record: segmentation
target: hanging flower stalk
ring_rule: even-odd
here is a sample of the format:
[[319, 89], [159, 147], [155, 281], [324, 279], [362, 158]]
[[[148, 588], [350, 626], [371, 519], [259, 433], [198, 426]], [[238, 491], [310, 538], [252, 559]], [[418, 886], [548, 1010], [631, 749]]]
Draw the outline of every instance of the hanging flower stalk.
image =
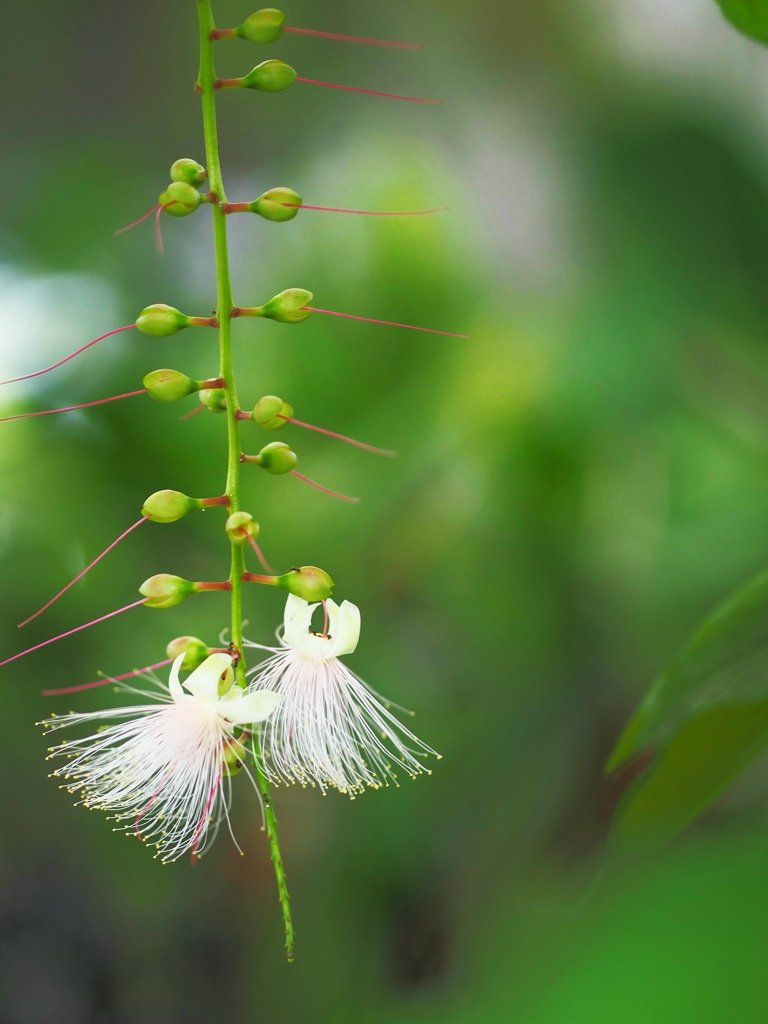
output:
[[[184, 218], [206, 204], [212, 211], [218, 307], [212, 317], [193, 317], [161, 302], [146, 307], [134, 323], [109, 332], [49, 367], [13, 380], [23, 380], [54, 369], [103, 339], [134, 326], [151, 338], [164, 338], [189, 327], [209, 327], [218, 331], [218, 365], [205, 380], [194, 380], [178, 370], [157, 369], [144, 376], [143, 388], [114, 398], [143, 394], [161, 402], [173, 402], [197, 393], [202, 407], [224, 418], [228, 440], [225, 490], [215, 497], [194, 498], [175, 490], [160, 490], [146, 498], [139, 518], [23, 625], [40, 615], [142, 523], [172, 524], [194, 511], [220, 506], [227, 511], [222, 531], [229, 545], [229, 574], [225, 580], [193, 582], [171, 573], [157, 573], [140, 585], [140, 599], [0, 661], [0, 666], [135, 607], [171, 608], [199, 592], [225, 592], [230, 602], [228, 648], [212, 648], [198, 638], [184, 635], [168, 643], [166, 659], [144, 669], [48, 691], [52, 696], [111, 683], [142, 698], [142, 704], [45, 719], [45, 728], [96, 727], [85, 739], [68, 739], [51, 749], [50, 756], [67, 758], [55, 773], [85, 806], [107, 811], [122, 830], [153, 846], [163, 862], [188, 854], [195, 860], [208, 848], [222, 825], [232, 834], [229, 813], [233, 776], [245, 771], [260, 799], [282, 909], [288, 959], [293, 959], [294, 935], [291, 908], [270, 784], [299, 782], [352, 795], [427, 771], [422, 760], [435, 752], [401, 723], [391, 708], [339, 659], [355, 651], [360, 633], [360, 610], [346, 600], [338, 607], [330, 598], [335, 583], [321, 567], [305, 566], [275, 573], [258, 544], [259, 524], [242, 506], [241, 471], [250, 463], [273, 475], [292, 474], [330, 495], [355, 502], [296, 471], [298, 456], [285, 441], [272, 441], [254, 455], [244, 455], [239, 432], [244, 419], [267, 431], [298, 425], [379, 455], [396, 454], [294, 418], [292, 407], [275, 395], [266, 395], [244, 412], [238, 398], [232, 354], [232, 327], [240, 316], [264, 317], [288, 325], [302, 324], [315, 312], [401, 327], [410, 326], [311, 307], [312, 293], [302, 288], [287, 288], [261, 306], [237, 306], [232, 292], [227, 239], [227, 215], [248, 210], [276, 223], [292, 221], [304, 203], [293, 189], [272, 189], [250, 204], [228, 203], [219, 156], [216, 96], [221, 89], [244, 88], [276, 93], [303, 79], [282, 60], [266, 60], [243, 78], [219, 80], [214, 69], [215, 41], [235, 37], [266, 44], [288, 31], [383, 46], [415, 47], [284, 26], [285, 15], [271, 8], [255, 13], [237, 29], [216, 30], [210, 0], [197, 0], [200, 49], [199, 77], [195, 87], [201, 97], [206, 165], [184, 157], [171, 166], [171, 182], [146, 216]], [[284, 590], [288, 595], [281, 646], [270, 649], [243, 637], [243, 586], [250, 582]], [[262, 648], [269, 657], [248, 672], [245, 649]], [[259, 560], [264, 574], [248, 572], [245, 553]], [[311, 631], [312, 616], [322, 605], [323, 631]], [[137, 689], [127, 680], [146, 678], [149, 688]], [[167, 681], [153, 673], [172, 663]], [[110, 398], [82, 404], [81, 409], [114, 400]], [[70, 408], [18, 416], [45, 415]], [[433, 333], [459, 335], [416, 326]]]

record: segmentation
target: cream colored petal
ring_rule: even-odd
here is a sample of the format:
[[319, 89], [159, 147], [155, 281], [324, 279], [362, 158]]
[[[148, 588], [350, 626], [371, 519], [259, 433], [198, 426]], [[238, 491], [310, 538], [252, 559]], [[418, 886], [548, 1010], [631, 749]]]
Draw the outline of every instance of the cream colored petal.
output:
[[179, 674], [181, 665], [186, 655], [183, 651], [174, 661], [170, 670], [168, 686], [170, 694], [174, 701], [179, 702], [185, 695], [179, 679]]
[[359, 608], [354, 604], [346, 600], [338, 607], [331, 608], [333, 601], [326, 601], [329, 612], [329, 630], [331, 637], [331, 655], [337, 657], [354, 652], [358, 644], [361, 627], [361, 617]]
[[281, 698], [280, 694], [266, 690], [260, 690], [231, 700], [221, 702], [219, 706], [219, 714], [228, 721], [236, 725], [244, 725], [257, 723], [266, 719], [274, 710]]
[[219, 694], [218, 689], [221, 678], [231, 667], [232, 659], [227, 653], [217, 653], [209, 656], [184, 682], [184, 686], [195, 698], [204, 703], [214, 703], [218, 701]]
[[284, 631], [283, 638], [289, 646], [300, 647], [301, 642], [308, 634], [313, 612], [318, 607], [317, 603], [311, 604], [291, 593], [287, 599], [284, 616]]

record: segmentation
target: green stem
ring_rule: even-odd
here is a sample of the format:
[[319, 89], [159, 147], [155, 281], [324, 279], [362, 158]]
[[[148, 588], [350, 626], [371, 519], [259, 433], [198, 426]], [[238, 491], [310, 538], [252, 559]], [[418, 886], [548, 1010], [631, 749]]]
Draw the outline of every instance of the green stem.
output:
[[[210, 0], [197, 0], [200, 44], [200, 64], [198, 85], [201, 92], [207, 167], [211, 190], [216, 194], [218, 202], [212, 205], [217, 285], [217, 315], [219, 327], [220, 375], [225, 381], [228, 452], [226, 493], [229, 499], [229, 513], [240, 511], [240, 446], [238, 413], [240, 409], [235, 386], [231, 344], [231, 315], [234, 305], [230, 280], [226, 216], [222, 209], [227, 202], [220, 165], [214, 84], [216, 80], [211, 33], [216, 30]], [[260, 768], [261, 751], [258, 747], [255, 758], [256, 774], [265, 809], [266, 826], [285, 927], [288, 960], [293, 961], [294, 936], [290, 903], [268, 779]], [[245, 667], [242, 625], [242, 576], [245, 569], [243, 547], [231, 543], [231, 635], [233, 644], [241, 654], [236, 670], [238, 682], [245, 684]], [[254, 744], [259, 742], [255, 735]]]

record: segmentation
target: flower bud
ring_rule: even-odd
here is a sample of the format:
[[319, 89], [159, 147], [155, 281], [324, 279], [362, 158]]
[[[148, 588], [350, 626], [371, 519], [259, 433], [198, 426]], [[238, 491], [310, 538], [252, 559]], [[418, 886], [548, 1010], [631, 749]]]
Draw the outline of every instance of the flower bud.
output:
[[299, 288], [291, 288], [283, 291], [268, 301], [264, 306], [260, 307], [260, 315], [282, 323], [298, 323], [304, 321], [311, 315], [311, 311], [303, 308], [308, 303], [312, 301], [313, 293], [305, 289]]
[[183, 182], [195, 187], [199, 186], [207, 179], [207, 173], [204, 167], [196, 161], [188, 158], [181, 158], [173, 163], [170, 170], [170, 175], [172, 182]]
[[295, 191], [286, 187], [276, 187], [266, 192], [250, 204], [250, 210], [266, 219], [277, 222], [291, 221], [298, 213], [303, 200]]
[[309, 602], [324, 600], [331, 596], [334, 585], [333, 581], [329, 575], [321, 569], [313, 566], [303, 566], [276, 578], [275, 585]]
[[297, 73], [291, 66], [281, 60], [273, 59], [262, 62], [239, 82], [242, 87], [268, 92], [277, 92], [286, 89], [292, 85], [296, 79]]
[[254, 520], [250, 513], [239, 511], [230, 515], [225, 524], [225, 530], [230, 540], [234, 543], [240, 545], [245, 543], [249, 537], [253, 537], [254, 539], [258, 536], [260, 528], [258, 523]]
[[150, 495], [146, 500], [142, 509], [142, 514], [154, 522], [163, 523], [170, 523], [178, 520], [193, 511], [201, 507], [201, 502], [182, 493], [172, 490], [161, 490]]
[[252, 413], [252, 420], [262, 427], [269, 430], [278, 429], [286, 425], [288, 421], [293, 415], [293, 408], [278, 397], [269, 395], [262, 397], [256, 404]]
[[166, 652], [168, 657], [175, 660], [180, 654], [184, 653], [185, 657], [180, 668], [185, 671], [192, 671], [205, 661], [211, 652], [209, 647], [199, 638], [191, 636], [182, 636], [173, 640], [167, 645]]
[[244, 39], [257, 43], [270, 43], [276, 41], [282, 33], [281, 27], [285, 20], [285, 14], [277, 9], [261, 9], [248, 18], [236, 31], [236, 35]]
[[175, 308], [161, 303], [157, 303], [144, 308], [136, 321], [136, 327], [145, 334], [158, 337], [171, 335], [191, 325], [193, 320]]
[[222, 389], [204, 389], [199, 392], [200, 401], [210, 410], [217, 413], [226, 411], [226, 392]]
[[194, 212], [203, 200], [201, 194], [191, 185], [184, 181], [175, 181], [160, 195], [158, 202], [165, 212], [175, 217], [184, 217]]
[[199, 382], [193, 380], [181, 372], [170, 369], [160, 369], [151, 372], [144, 377], [142, 382], [148, 393], [153, 399], [163, 402], [172, 402], [183, 398], [197, 391], [199, 387]]
[[280, 475], [290, 472], [295, 466], [297, 462], [297, 457], [287, 443], [275, 441], [262, 448], [258, 455], [251, 459], [270, 474]]
[[168, 574], [158, 574], [146, 580], [138, 590], [147, 599], [144, 603], [147, 607], [163, 609], [172, 607], [180, 603], [195, 591], [195, 584], [176, 576]]

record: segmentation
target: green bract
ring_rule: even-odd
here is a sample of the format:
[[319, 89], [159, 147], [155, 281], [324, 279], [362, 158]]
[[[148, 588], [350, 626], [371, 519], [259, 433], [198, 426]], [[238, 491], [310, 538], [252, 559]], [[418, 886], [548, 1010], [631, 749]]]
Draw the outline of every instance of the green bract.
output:
[[297, 216], [302, 203], [302, 197], [293, 190], [286, 187], [276, 187], [264, 193], [250, 204], [251, 211], [269, 220], [276, 222], [283, 222], [291, 220]]
[[299, 288], [291, 288], [285, 290], [272, 298], [264, 306], [260, 307], [260, 315], [282, 323], [299, 323], [305, 320], [311, 315], [311, 311], [304, 308], [313, 299], [313, 293], [305, 289]]
[[150, 495], [146, 500], [142, 509], [142, 514], [153, 521], [160, 523], [171, 523], [185, 516], [190, 512], [201, 507], [199, 500], [173, 490], [161, 490]]
[[158, 203], [164, 208], [164, 212], [176, 217], [184, 217], [194, 212], [203, 201], [200, 192], [190, 184], [183, 180], [174, 182], [158, 197]]
[[255, 460], [261, 468], [272, 474], [279, 475], [290, 472], [295, 466], [297, 462], [297, 456], [290, 448], [288, 444], [284, 442], [275, 441], [262, 448]]
[[252, 413], [252, 420], [265, 429], [278, 429], [285, 426], [293, 414], [293, 408], [278, 397], [269, 395], [262, 397], [256, 404]]
[[171, 369], [158, 369], [146, 375], [142, 382], [148, 393], [155, 400], [165, 402], [172, 402], [183, 398], [198, 390], [198, 382], [193, 380], [181, 372]]
[[207, 179], [207, 173], [204, 167], [196, 161], [189, 158], [181, 158], [172, 165], [170, 171], [170, 175], [172, 182], [183, 182], [193, 186], [199, 186]]
[[280, 60], [274, 59], [263, 62], [252, 70], [249, 74], [243, 77], [240, 84], [244, 87], [266, 92], [277, 92], [286, 89], [292, 85], [296, 79], [297, 73], [291, 66]]
[[158, 574], [146, 580], [138, 590], [147, 599], [144, 603], [147, 607], [162, 609], [172, 607], [180, 603], [195, 591], [195, 585], [191, 582], [170, 574]]
[[180, 654], [185, 653], [185, 658], [180, 667], [185, 671], [192, 671], [204, 662], [211, 653], [210, 648], [199, 638], [191, 636], [184, 636], [173, 639], [167, 646], [166, 651], [168, 658], [175, 660]]
[[258, 11], [252, 15], [236, 30], [236, 34], [242, 38], [257, 43], [270, 43], [276, 41], [282, 33], [281, 25], [285, 22], [286, 14], [276, 9], [267, 8]]
[[148, 306], [143, 309], [136, 322], [137, 328], [144, 333], [153, 336], [169, 336], [191, 325], [192, 319], [173, 307], [161, 303]]

